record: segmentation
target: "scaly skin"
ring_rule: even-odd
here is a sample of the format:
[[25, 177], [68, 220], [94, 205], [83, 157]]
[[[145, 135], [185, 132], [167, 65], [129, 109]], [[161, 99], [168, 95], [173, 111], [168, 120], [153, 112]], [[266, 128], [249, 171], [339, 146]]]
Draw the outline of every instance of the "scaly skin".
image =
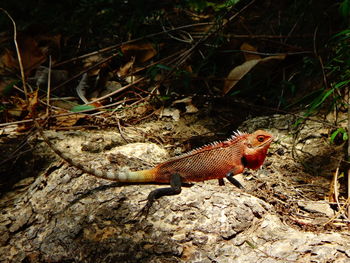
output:
[[155, 199], [157, 199], [165, 195], [175, 195], [180, 193], [182, 183], [203, 181], [213, 179], [218, 179], [222, 181], [225, 176], [231, 183], [241, 186], [232, 176], [243, 172], [244, 168], [257, 169], [263, 164], [269, 147], [273, 139], [272, 135], [262, 130], [258, 130], [251, 134], [237, 132], [228, 140], [221, 142], [216, 142], [191, 151], [180, 156], [158, 165], [153, 169], [137, 171], [123, 170], [115, 172], [104, 172], [88, 167], [76, 162], [60, 151], [48, 140], [39, 124], [35, 123], [45, 141], [55, 153], [70, 164], [79, 168], [84, 172], [101, 178], [126, 183], [144, 183], [148, 182], [163, 183], [170, 183], [171, 187], [157, 189], [151, 192], [148, 197], [148, 201], [142, 212], [148, 213], [148, 211]]
[[228, 173], [235, 175], [243, 172], [244, 168], [257, 169], [263, 164], [268, 149], [272, 140], [272, 135], [262, 130], [258, 130], [251, 134], [238, 133], [227, 140], [223, 142], [217, 142], [189, 152], [161, 164], [152, 169], [133, 172], [127, 171], [117, 173], [102, 175], [102, 177], [111, 180], [122, 182], [145, 182], [170, 183], [171, 175], [176, 173], [180, 175], [182, 182], [195, 182], [208, 180], [225, 178]]
[[178, 173], [181, 177], [183, 182], [195, 182], [213, 179], [219, 179], [223, 178], [230, 172], [234, 175], [243, 172], [244, 168], [258, 169], [263, 163], [268, 149], [272, 140], [272, 135], [262, 130], [259, 130], [251, 134], [243, 134], [239, 133], [228, 140], [223, 142], [217, 142], [192, 151], [188, 153], [156, 166], [155, 169], [149, 172], [154, 172], [154, 181], [164, 183], [169, 181], [171, 174]]

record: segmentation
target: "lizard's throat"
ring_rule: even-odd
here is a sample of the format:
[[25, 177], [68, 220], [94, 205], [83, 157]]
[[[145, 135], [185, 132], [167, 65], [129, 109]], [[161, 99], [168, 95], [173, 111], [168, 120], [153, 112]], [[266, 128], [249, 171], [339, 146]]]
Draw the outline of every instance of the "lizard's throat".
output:
[[247, 154], [243, 156], [243, 162], [245, 163], [245, 167], [255, 170], [260, 168], [262, 165], [266, 157], [267, 151], [267, 149], [262, 149], [253, 154]]

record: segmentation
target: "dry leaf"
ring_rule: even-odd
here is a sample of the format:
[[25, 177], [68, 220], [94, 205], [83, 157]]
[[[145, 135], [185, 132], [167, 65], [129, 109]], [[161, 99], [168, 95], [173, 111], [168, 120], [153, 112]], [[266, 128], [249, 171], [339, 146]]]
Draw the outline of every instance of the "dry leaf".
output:
[[86, 104], [90, 103], [89, 102], [86, 97], [86, 91], [89, 87], [90, 86], [88, 81], [88, 77], [87, 73], [84, 73], [80, 81], [79, 82], [78, 86], [76, 87], [76, 91], [79, 98]]
[[11, 100], [12, 104], [7, 111], [8, 114], [12, 116], [19, 117], [23, 115], [23, 114], [27, 109], [27, 105], [26, 101], [17, 96], [18, 97], [10, 97], [10, 102]]
[[6, 71], [10, 71], [12, 70], [17, 69], [18, 65], [17, 60], [13, 55], [13, 54], [10, 50], [6, 49], [5, 49], [1, 56], [0, 61], [0, 71], [1, 75], [5, 74]]
[[223, 91], [224, 95], [230, 92], [233, 87], [255, 66], [259, 63], [264, 62], [271, 60], [282, 60], [287, 56], [285, 55], [278, 55], [274, 56], [270, 56], [262, 59], [255, 59], [247, 61], [240, 65], [232, 69], [228, 75], [226, 80], [224, 84], [224, 88]]
[[153, 45], [153, 44], [146, 42], [146, 43], [126, 44], [121, 46], [121, 51], [123, 52], [124, 56], [128, 58], [135, 57], [136, 61], [140, 63], [146, 62], [157, 54], [157, 52]]
[[[106, 59], [100, 54], [95, 54], [97, 55], [90, 56], [86, 58], [83, 59], [83, 68], [86, 69], [87, 69], [94, 66], [96, 64], [100, 62], [104, 59]], [[109, 61], [106, 62], [101, 64], [97, 67], [89, 70], [88, 72], [88, 76], [96, 76], [100, 74], [101, 69], [108, 67], [109, 67]]]
[[13, 106], [7, 111], [10, 115], [18, 117], [22, 116], [26, 119], [30, 118], [32, 117], [32, 113], [36, 108], [38, 104], [38, 90], [35, 90], [34, 92], [26, 94], [28, 95], [28, 102], [18, 96], [14, 97], [15, 96], [10, 97], [10, 101], [11, 101]]
[[[257, 49], [251, 45], [245, 42], [241, 45], [240, 50], [244, 51], [257, 52]], [[246, 52], [243, 52], [243, 54], [245, 58], [246, 62], [247, 61], [255, 59], [261, 59], [261, 57], [259, 55]]]
[[70, 127], [76, 124], [79, 119], [87, 117], [83, 114], [75, 114], [73, 115], [69, 115], [57, 116], [56, 119], [56, 125], [59, 127]]
[[168, 117], [172, 117], [174, 121], [179, 121], [180, 117], [180, 110], [173, 108], [164, 108], [161, 112], [160, 117], [164, 117], [162, 116]]
[[[38, 35], [32, 36], [22, 32], [18, 32], [17, 41], [19, 47], [22, 63], [24, 70], [26, 76], [39, 66], [46, 61], [48, 52], [49, 48], [52, 53], [58, 55], [59, 53], [61, 36], [59, 35], [52, 36]], [[0, 74], [2, 75], [6, 72], [17, 73], [19, 66], [17, 53], [13, 47], [13, 50], [3, 49], [0, 58]], [[5, 37], [7, 43], [11, 42], [11, 46], [13, 46], [13, 37]]]
[[131, 57], [131, 60], [121, 67], [120, 68], [117, 73], [117, 75], [121, 78], [122, 78], [129, 74], [133, 67], [135, 61], [135, 57]]
[[185, 105], [186, 113], [195, 113], [199, 111], [197, 107], [193, 105], [192, 99], [191, 97], [187, 97], [179, 100], [175, 100], [172, 104], [172, 105], [184, 103]]
[[48, 51], [48, 47], [46, 46], [40, 47], [39, 44], [34, 38], [30, 37], [25, 37], [19, 44], [23, 66], [26, 75], [27, 75], [34, 69], [41, 65], [46, 60]]
[[32, 116], [31, 112], [32, 113], [36, 111], [36, 107], [38, 106], [38, 89], [28, 94], [28, 104], [27, 109], [29, 112], [30, 117], [32, 117]]
[[140, 105], [135, 108], [135, 112], [139, 115], [143, 116], [145, 114], [150, 110], [150, 108], [148, 104], [144, 104], [146, 105]]
[[[31, 72], [31, 71], [39, 66], [46, 60], [48, 48], [46, 47], [39, 47], [38, 42], [34, 39], [30, 37], [22, 38], [18, 44], [20, 51], [23, 68], [26, 76]], [[6, 49], [5, 50], [0, 59], [0, 65], [1, 71], [6, 70], [14, 71], [19, 69], [17, 54], [13, 51]]]
[[[16, 109], [20, 111], [16, 113], [21, 113], [21, 116], [25, 115], [23, 119], [31, 119], [35, 116], [35, 112], [38, 105], [38, 90], [33, 91], [35, 92], [28, 93], [27, 100], [28, 101], [25, 101], [16, 96], [15, 101], [16, 99], [18, 103], [16, 103]], [[32, 123], [30, 122], [26, 122], [18, 125], [17, 130], [18, 132], [22, 132], [26, 131], [32, 127]]]

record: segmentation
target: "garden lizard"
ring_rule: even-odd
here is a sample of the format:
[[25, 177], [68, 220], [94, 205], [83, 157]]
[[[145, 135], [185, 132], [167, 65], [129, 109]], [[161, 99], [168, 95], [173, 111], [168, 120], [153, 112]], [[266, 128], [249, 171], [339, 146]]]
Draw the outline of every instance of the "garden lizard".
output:
[[143, 209], [146, 214], [155, 200], [163, 196], [172, 195], [176, 195], [180, 193], [182, 183], [198, 182], [213, 179], [223, 180], [223, 178], [227, 178], [231, 183], [240, 185], [232, 176], [243, 172], [244, 168], [257, 169], [263, 164], [269, 147], [273, 139], [272, 135], [262, 130], [258, 130], [250, 134], [246, 133], [236, 132], [228, 139], [224, 141], [214, 142], [176, 157], [147, 170], [133, 171], [124, 168], [116, 172], [98, 170], [84, 165], [75, 161], [55, 147], [49, 140], [44, 133], [42, 128], [36, 123], [38, 129], [44, 140], [56, 154], [71, 165], [80, 169], [84, 172], [100, 178], [125, 183], [168, 183], [171, 187], [161, 188], [151, 191], [147, 198], [147, 203]]

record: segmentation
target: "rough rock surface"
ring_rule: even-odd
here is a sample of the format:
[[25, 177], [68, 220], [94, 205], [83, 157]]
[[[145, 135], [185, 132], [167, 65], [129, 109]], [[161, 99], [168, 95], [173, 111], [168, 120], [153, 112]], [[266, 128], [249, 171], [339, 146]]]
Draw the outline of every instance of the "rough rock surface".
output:
[[[350, 234], [346, 232], [323, 231], [319, 233], [302, 231], [283, 223], [274, 207], [264, 201], [236, 188], [227, 182], [225, 186], [219, 186], [217, 181], [198, 183], [190, 187], [184, 187], [180, 195], [161, 198], [152, 208], [147, 218], [137, 218], [137, 214], [145, 203], [144, 201], [150, 191], [161, 186], [157, 185], [130, 185], [124, 186], [88, 175], [61, 162], [53, 165], [34, 179], [30, 179], [30, 184], [19, 192], [6, 194], [0, 202], [2, 208], [0, 216], [0, 261], [9, 262], [240, 262], [350, 262]], [[136, 160], [134, 166], [141, 157], [146, 163], [159, 162], [167, 158], [167, 152], [155, 144], [147, 143], [132, 143], [127, 145], [112, 147], [97, 154], [91, 149], [89, 154], [78, 153], [80, 161], [94, 165], [113, 165], [113, 156], [123, 154]], [[259, 178], [279, 176], [273, 168], [277, 167], [282, 168], [270, 160], [262, 169], [253, 173]], [[88, 143], [67, 137], [64, 142], [74, 150], [84, 147]], [[100, 132], [96, 137], [110, 136]]]

